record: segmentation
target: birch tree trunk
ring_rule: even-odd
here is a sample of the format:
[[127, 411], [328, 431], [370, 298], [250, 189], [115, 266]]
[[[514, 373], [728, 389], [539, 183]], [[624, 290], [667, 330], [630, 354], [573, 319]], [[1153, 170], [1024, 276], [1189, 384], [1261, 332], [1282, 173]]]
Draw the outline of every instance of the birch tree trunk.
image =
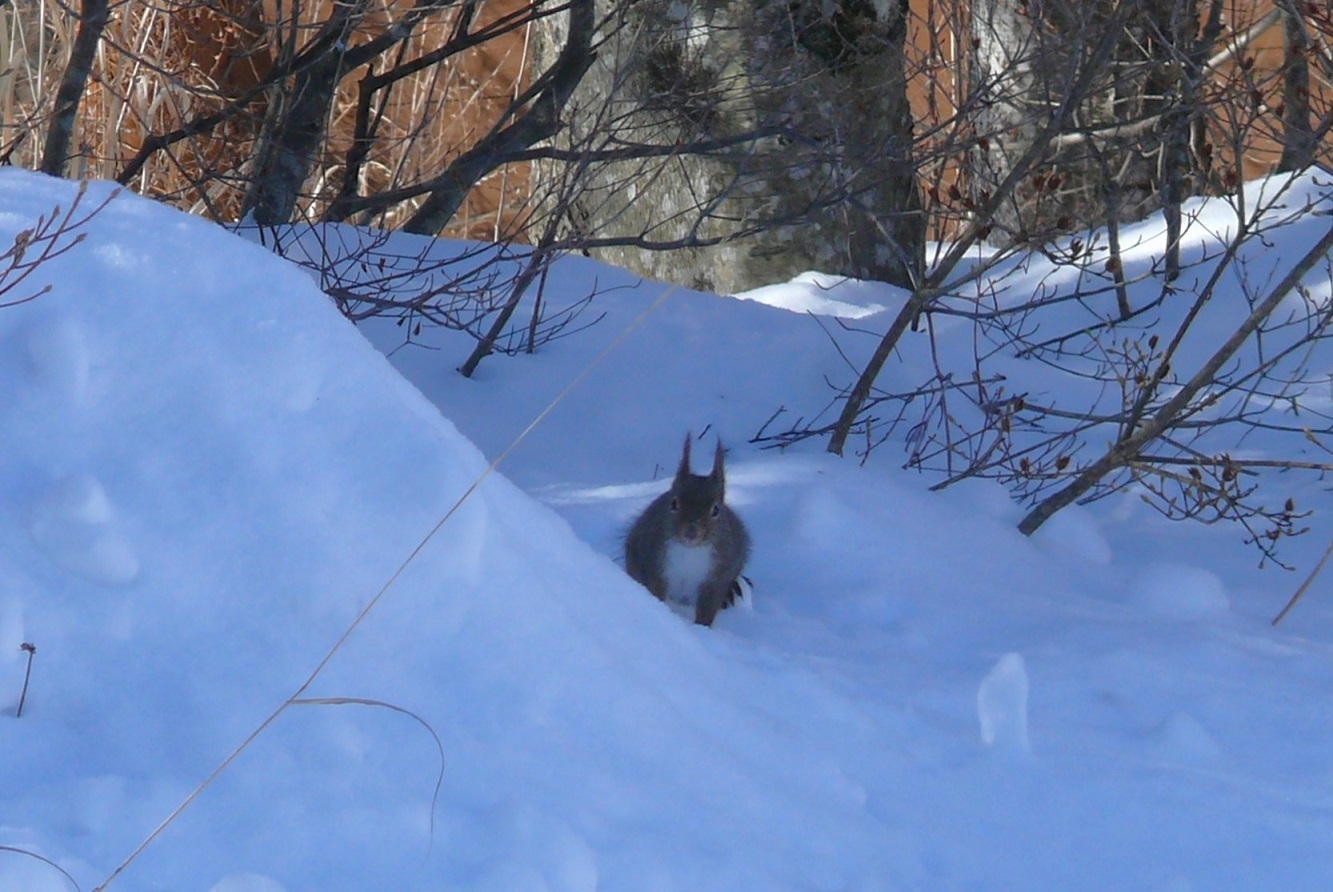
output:
[[[599, 44], [597, 60], [570, 102], [569, 128], [558, 145], [579, 155], [576, 194], [564, 198], [570, 229], [603, 259], [650, 277], [730, 293], [813, 269], [913, 286], [920, 279], [925, 231], [912, 156], [912, 122], [902, 65], [908, 6], [898, 0], [646, 0], [613, 8], [611, 0], [598, 0]], [[557, 25], [547, 24], [537, 40], [536, 62], [564, 44]], [[538, 177], [538, 187], [563, 180], [560, 172], [548, 165]]]

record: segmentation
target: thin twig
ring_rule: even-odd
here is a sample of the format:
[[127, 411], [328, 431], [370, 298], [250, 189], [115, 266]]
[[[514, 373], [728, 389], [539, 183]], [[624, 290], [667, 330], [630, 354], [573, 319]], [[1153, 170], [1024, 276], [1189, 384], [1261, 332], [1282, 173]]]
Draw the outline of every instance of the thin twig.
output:
[[1271, 625], [1275, 627], [1293, 608], [1313, 582], [1333, 554], [1333, 540], [1331, 540], [1328, 547], [1310, 574], [1300, 586], [1286, 605], [1272, 621]]
[[37, 853], [9, 845], [0, 845], [0, 852], [7, 852], [31, 858], [50, 866], [64, 876], [77, 892], [81, 892], [81, 887], [73, 877], [62, 867], [51, 859]]
[[25, 703], [30, 680], [31, 672], [36, 649], [34, 644], [25, 642], [20, 645], [20, 650], [27, 652], [27, 663], [24, 678], [18, 703], [15, 714], [16, 719], [21, 717]]
[[439, 759], [439, 768], [431, 800], [429, 824], [430, 840], [433, 845], [435, 826], [435, 813], [445, 774], [445, 753], [442, 741], [430, 723], [415, 712], [388, 702], [375, 699], [346, 697], [329, 697], [327, 698], [303, 698], [291, 700], [291, 705], [337, 706], [354, 705], [387, 709], [413, 719], [431, 735], [437, 748]]

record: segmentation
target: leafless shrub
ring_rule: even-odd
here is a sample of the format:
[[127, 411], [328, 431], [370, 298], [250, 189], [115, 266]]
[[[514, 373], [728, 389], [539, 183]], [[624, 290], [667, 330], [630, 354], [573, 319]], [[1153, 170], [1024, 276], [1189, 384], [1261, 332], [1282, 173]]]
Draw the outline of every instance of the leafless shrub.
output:
[[[1315, 394], [1329, 385], [1314, 357], [1328, 336], [1328, 303], [1303, 290], [1304, 275], [1326, 267], [1329, 237], [1305, 236], [1310, 252], [1276, 267], [1264, 241], [1281, 227], [1315, 226], [1333, 193], [1333, 182], [1298, 200], [1285, 194], [1289, 181], [1271, 181], [1259, 206], [1248, 206], [1242, 181], [1275, 166], [1289, 144], [1305, 146], [1305, 162], [1328, 153], [1329, 93], [1291, 85], [1282, 75], [1296, 58], [1330, 71], [1327, 43], [1313, 38], [1322, 21], [1313, 6], [1300, 24], [1307, 43], [1288, 37], [1283, 66], [1255, 60], [1283, 13], [1228, 9], [1234, 29], [1221, 29], [1222, 4], [1178, 2], [1146, 9], [1137, 0], [1089, 6], [995, 2], [966, 8], [934, 4], [917, 46], [946, 48], [941, 29], [979, 52], [957, 78], [936, 77], [924, 104], [932, 127], [919, 135], [917, 156], [932, 178], [926, 188], [941, 243], [929, 271], [885, 330], [853, 385], [836, 387], [837, 420], [803, 419], [780, 431], [772, 419], [758, 439], [773, 446], [820, 434], [839, 455], [852, 443], [863, 456], [890, 437], [905, 443], [909, 465], [941, 475], [940, 487], [976, 475], [1001, 480], [1032, 507], [1020, 528], [1030, 534], [1063, 506], [1132, 488], [1168, 518], [1238, 522], [1266, 560], [1274, 560], [1281, 540], [1302, 530], [1303, 513], [1293, 500], [1258, 484], [1280, 472], [1328, 472], [1325, 441], [1333, 429]], [[1188, 197], [1208, 192], [1231, 196], [1233, 223], [1212, 257], [1199, 254], [1189, 227], [1199, 225]], [[1125, 241], [1128, 224], [1152, 209], [1164, 212], [1166, 247], [1150, 266], [1126, 259], [1140, 247]], [[927, 350], [932, 374], [909, 387], [885, 391], [875, 384], [896, 350]], [[1049, 394], [1028, 392], [1021, 383], [1024, 362], [1052, 366], [1069, 389]], [[937, 322], [964, 319], [974, 334], [970, 353], [937, 336]], [[1245, 304], [1219, 327], [1224, 299], [1238, 285]], [[1257, 457], [1244, 447], [1262, 431], [1271, 453]], [[1282, 96], [1308, 103], [1294, 111], [1280, 104]]]
[[84, 209], [83, 202], [87, 191], [84, 183], [66, 210], [56, 205], [49, 214], [41, 216], [31, 226], [17, 233], [11, 246], [0, 254], [0, 310], [30, 302], [50, 292], [51, 287], [48, 283], [34, 289], [25, 283], [46, 263], [69, 252], [84, 240], [86, 233], [79, 231], [114, 198], [114, 193], [92, 209]]
[[[414, 343], [425, 327], [462, 331], [475, 340], [476, 349], [459, 367], [469, 377], [486, 355], [532, 353], [545, 344], [595, 325], [604, 314], [585, 315], [595, 296], [606, 291], [597, 286], [577, 301], [566, 294], [554, 310], [543, 298], [547, 273], [558, 252], [551, 247], [484, 242], [442, 242], [338, 224], [296, 224], [255, 229], [255, 237], [276, 253], [306, 269], [344, 315], [355, 322], [377, 316], [394, 319], [403, 332], [404, 345]], [[526, 318], [515, 324], [514, 315], [525, 300], [529, 308]]]

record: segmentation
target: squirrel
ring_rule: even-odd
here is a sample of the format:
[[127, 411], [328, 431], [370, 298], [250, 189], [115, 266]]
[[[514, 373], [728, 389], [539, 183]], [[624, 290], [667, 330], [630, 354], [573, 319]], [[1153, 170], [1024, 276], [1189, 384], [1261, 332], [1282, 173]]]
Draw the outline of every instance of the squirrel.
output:
[[709, 475], [692, 474], [690, 460], [691, 436], [686, 434], [681, 462], [669, 489], [652, 501], [633, 523], [624, 541], [624, 560], [627, 573], [659, 599], [676, 608], [693, 609], [695, 623], [710, 627], [719, 611], [731, 605], [740, 589], [738, 580], [748, 557], [751, 540], [743, 522], [725, 502], [724, 451], [719, 439]]

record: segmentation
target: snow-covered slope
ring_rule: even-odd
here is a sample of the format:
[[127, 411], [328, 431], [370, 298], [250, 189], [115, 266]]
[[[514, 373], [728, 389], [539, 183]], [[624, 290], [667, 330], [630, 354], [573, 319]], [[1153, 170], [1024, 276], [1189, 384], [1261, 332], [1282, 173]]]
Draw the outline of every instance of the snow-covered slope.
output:
[[[932, 496], [919, 476], [819, 455], [759, 453], [743, 442], [779, 405], [807, 405], [844, 366], [820, 328], [800, 313], [680, 291], [666, 299], [440, 528], [301, 696], [366, 700], [290, 706], [108, 886], [112, 889], [282, 890], [1323, 889], [1333, 874], [1333, 802], [1324, 753], [1333, 721], [1323, 704], [1333, 683], [1331, 597], [1302, 608], [1302, 622], [1271, 631], [1265, 621], [1290, 592], [1291, 576], [1254, 572], [1233, 531], [1172, 528], [1125, 503], [1107, 514], [1074, 508], [1031, 541], [1013, 531], [1019, 512], [1001, 491], [979, 482]], [[0, 314], [0, 844], [52, 859], [86, 890], [97, 886], [304, 681], [400, 565], [481, 474], [496, 454], [662, 287], [615, 292], [603, 324], [527, 357], [488, 360], [472, 382], [451, 375], [461, 341], [393, 355], [428, 401], [296, 269], [215, 228], [130, 196], [118, 196], [86, 226], [88, 239], [35, 273], [53, 291]], [[690, 627], [627, 579], [613, 561], [619, 532], [675, 462], [681, 431], [709, 426], [732, 446], [728, 491], [755, 536], [753, 605], [725, 613], [713, 630]], [[2, 242], [75, 193], [71, 184], [0, 170]], [[0, 849], [0, 891], [73, 888], [51, 865]], [[619, 274], [578, 259], [560, 266], [551, 287], [574, 292]], [[20, 643], [37, 646], [23, 716], [14, 716], [27, 662]], [[394, 332], [367, 327], [390, 350]], [[110, 193], [94, 184], [85, 206]]]

